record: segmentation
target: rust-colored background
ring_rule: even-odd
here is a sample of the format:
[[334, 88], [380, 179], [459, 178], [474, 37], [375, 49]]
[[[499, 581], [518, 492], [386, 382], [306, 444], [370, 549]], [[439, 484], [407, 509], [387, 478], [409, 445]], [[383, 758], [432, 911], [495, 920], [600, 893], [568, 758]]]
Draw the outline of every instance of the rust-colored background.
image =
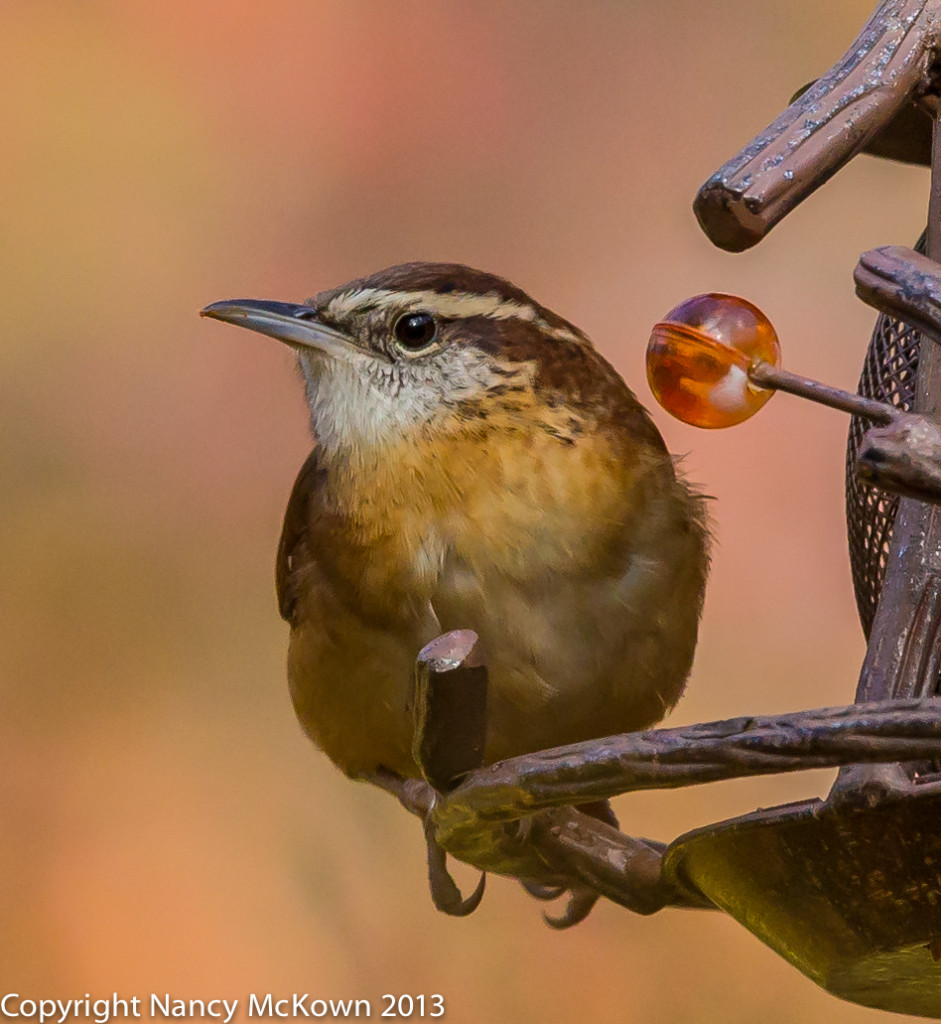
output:
[[[238, 295], [295, 299], [390, 263], [419, 258], [463, 261], [502, 273], [584, 328], [648, 402], [642, 359], [649, 325], [682, 298], [705, 289], [737, 291], [763, 306], [778, 327], [789, 368], [852, 388], [874, 316], [853, 297], [851, 273], [859, 252], [876, 244], [913, 243], [923, 225], [928, 174], [862, 157], [745, 256], [713, 251], [689, 212], [697, 185], [846, 49], [869, 12], [870, 0], [672, 0], [370, 3], [363, 0], [86, 2], [7, 0], [0, 9], [0, 254], [0, 990], [38, 996], [171, 995], [246, 999], [249, 991], [371, 998], [377, 1015], [382, 992], [444, 993], [450, 1022], [874, 1021], [877, 1014], [830, 999], [727, 918], [674, 910], [645, 921], [608, 905], [567, 935], [543, 927], [538, 906], [510, 882], [494, 878], [481, 910], [467, 921], [439, 917], [426, 894], [420, 827], [385, 795], [346, 781], [302, 738], [282, 679], [286, 629], [276, 614], [271, 570], [283, 503], [308, 445], [303, 401], [286, 348], [195, 316], [205, 302]], [[756, 420], [730, 432], [697, 432], [654, 412], [672, 447], [715, 500], [716, 556], [694, 676], [672, 723], [849, 701], [864, 648], [854, 610], [843, 534], [842, 471], [846, 418], [781, 395]], [[621, 799], [624, 828], [664, 839], [707, 821], [826, 790], [827, 773]]]

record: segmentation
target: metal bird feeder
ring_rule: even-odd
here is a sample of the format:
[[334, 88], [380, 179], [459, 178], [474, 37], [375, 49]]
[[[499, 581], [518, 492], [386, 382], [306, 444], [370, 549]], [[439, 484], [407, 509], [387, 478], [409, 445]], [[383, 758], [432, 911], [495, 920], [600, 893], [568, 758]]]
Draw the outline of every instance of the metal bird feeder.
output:
[[[807, 396], [830, 392], [831, 404], [865, 411], [851, 423], [847, 455], [847, 506], [850, 554], [860, 619], [870, 643], [852, 706], [628, 734], [533, 754], [480, 768], [486, 723], [486, 672], [470, 632], [439, 637], [420, 654], [417, 668], [415, 750], [426, 781], [387, 780], [388, 788], [425, 821], [432, 893], [438, 908], [459, 915], [475, 909], [483, 890], [464, 900], [445, 869], [446, 852], [488, 871], [515, 876], [539, 899], [570, 892], [568, 913], [555, 924], [574, 924], [603, 896], [644, 915], [670, 905], [723, 909], [820, 985], [836, 995], [867, 1006], [941, 1018], [941, 578], [941, 162], [941, 137], [937, 51], [941, 43], [941, 0], [884, 0], [843, 58], [702, 186], [694, 207], [712, 242], [734, 252], [748, 248], [860, 151], [932, 167], [927, 231], [917, 251], [893, 246], [863, 254], [855, 274], [858, 295], [881, 312], [865, 359], [858, 398], [785, 374], [777, 385]], [[621, 792], [839, 765], [839, 776], [828, 797], [763, 810], [691, 832], [668, 844], [623, 835], [603, 813], [584, 810]]]

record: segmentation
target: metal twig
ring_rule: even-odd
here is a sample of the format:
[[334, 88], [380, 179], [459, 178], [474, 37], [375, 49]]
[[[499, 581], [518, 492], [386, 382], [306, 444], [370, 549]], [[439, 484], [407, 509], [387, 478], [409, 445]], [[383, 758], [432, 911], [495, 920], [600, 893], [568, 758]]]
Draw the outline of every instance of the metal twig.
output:
[[701, 188], [693, 208], [705, 232], [717, 247], [740, 252], [757, 243], [771, 228], [857, 154], [930, 86], [931, 61], [939, 33], [938, 4], [932, 0], [884, 0], [840, 61], [800, 96], [771, 124], [719, 170]]
[[899, 410], [885, 403], [837, 388], [774, 366], [758, 358], [748, 367], [748, 379], [759, 387], [783, 391], [838, 410], [886, 424], [893, 422], [899, 416]]
[[[430, 816], [437, 841], [455, 856], [486, 870], [516, 875], [519, 864], [534, 855], [528, 831], [512, 824], [547, 809], [593, 801], [640, 789], [673, 788], [734, 778], [860, 763], [885, 763], [935, 758], [941, 755], [941, 700], [927, 699], [857, 705], [759, 718], [741, 718], [675, 729], [653, 730], [582, 743], [519, 757], [476, 771], [432, 808]], [[537, 828], [551, 830], [563, 820], [545, 818]], [[636, 845], [640, 840], [631, 840], [630, 851], [639, 855]], [[600, 861], [595, 865], [602, 876], [608, 871]]]

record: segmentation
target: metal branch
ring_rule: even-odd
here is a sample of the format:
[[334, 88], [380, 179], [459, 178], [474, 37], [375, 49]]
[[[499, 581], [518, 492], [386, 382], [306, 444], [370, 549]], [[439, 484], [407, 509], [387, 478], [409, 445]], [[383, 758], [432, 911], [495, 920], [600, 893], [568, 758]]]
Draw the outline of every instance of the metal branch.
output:
[[857, 457], [856, 470], [860, 480], [898, 494], [924, 501], [941, 502], [941, 427], [934, 421], [916, 414], [904, 414], [889, 425], [871, 428], [863, 437]]
[[883, 423], [891, 423], [899, 414], [899, 410], [885, 403], [821, 383], [772, 365], [758, 358], [747, 368], [750, 382], [760, 387], [783, 391], [828, 407]]
[[[929, 167], [931, 163], [933, 119], [933, 97], [927, 96], [920, 98], [918, 103], [905, 106], [895, 115], [891, 121], [863, 146], [861, 153], [899, 162]], [[817, 83], [813, 80], [796, 92], [788, 102], [793, 103]]]
[[886, 246], [869, 250], [861, 255], [854, 273], [857, 295], [865, 302], [879, 311], [898, 318], [930, 337], [933, 341], [941, 343], [941, 264], [914, 250], [900, 246]]
[[[518, 862], [533, 856], [526, 829], [514, 824], [542, 810], [597, 800], [640, 789], [671, 788], [741, 777], [858, 763], [883, 763], [937, 758], [941, 753], [941, 701], [929, 699], [858, 705], [760, 718], [741, 718], [683, 728], [655, 730], [611, 737], [515, 758], [475, 772], [447, 796], [437, 801], [430, 814], [436, 840], [452, 854], [485, 870], [516, 874]], [[546, 821], [550, 832], [556, 822]]]
[[931, 61], [939, 33], [939, 6], [937, 0], [884, 0], [841, 60], [788, 107], [771, 125], [721, 168], [701, 187], [693, 208], [706, 234], [718, 247], [740, 252], [757, 243], [772, 227], [872, 141], [921, 94], [930, 88]]
[[591, 891], [641, 915], [649, 915], [669, 906], [712, 910], [713, 904], [698, 892], [681, 888], [662, 877], [662, 863], [666, 845], [655, 841], [627, 836], [611, 826], [566, 806], [534, 816], [529, 832], [531, 841], [545, 859], [561, 873], [574, 877]]
[[[575, 808], [635, 789], [676, 787], [724, 779], [829, 766], [931, 758], [941, 755], [941, 700], [909, 700], [761, 718], [742, 718], [677, 729], [662, 729], [612, 737], [528, 755], [473, 771], [454, 788], [450, 767], [439, 772], [448, 794], [437, 793], [428, 782], [381, 777], [374, 780], [395, 794], [406, 807], [424, 820], [429, 852], [429, 878], [437, 907], [451, 913], [468, 913], [478, 905], [482, 889], [463, 901], [446, 870], [445, 852], [481, 869], [521, 878], [529, 891], [541, 894], [562, 888], [572, 893], [567, 913], [549, 922], [562, 927], [580, 920], [600, 895], [640, 914], [650, 914], [666, 906], [710, 907], [708, 899], [662, 873], [663, 844], [626, 835]], [[454, 731], [455, 753], [431, 757], [438, 766], [479, 757], [482, 748], [480, 688], [486, 684], [474, 634], [466, 631], [445, 635], [424, 649], [418, 663], [415, 751], [447, 751], [449, 733], [460, 720], [462, 689], [453, 683], [464, 679], [472, 724]]]
[[[889, 423], [872, 428], [865, 434], [857, 456], [857, 472], [863, 481], [902, 495], [925, 501], [941, 502], [941, 425], [933, 418], [917, 413], [899, 413]], [[869, 250], [860, 257], [854, 275], [857, 293], [865, 302], [882, 312], [899, 318], [936, 343], [941, 343], [941, 264], [911, 249], [896, 245]]]

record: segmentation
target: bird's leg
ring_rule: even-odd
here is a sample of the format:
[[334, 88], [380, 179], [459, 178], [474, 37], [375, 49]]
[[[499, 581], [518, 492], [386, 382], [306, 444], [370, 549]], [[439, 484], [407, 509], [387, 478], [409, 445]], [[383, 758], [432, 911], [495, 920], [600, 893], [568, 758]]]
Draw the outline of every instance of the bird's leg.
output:
[[438, 910], [451, 916], [467, 916], [479, 907], [484, 894], [486, 881], [486, 872], [482, 872], [480, 879], [473, 893], [464, 899], [447, 868], [447, 853], [435, 839], [434, 826], [429, 815], [425, 819], [425, 833], [429, 884], [433, 902]]
[[[469, 630], [457, 630], [438, 637], [423, 648], [417, 659], [413, 700], [414, 728], [413, 755], [433, 791], [449, 792], [471, 771], [482, 766], [486, 739], [488, 676], [477, 634]], [[430, 886], [435, 906], [448, 914], [462, 916], [471, 912], [479, 905], [484, 889], [485, 873], [473, 894], [464, 901], [446, 867], [446, 851], [437, 843], [430, 817], [425, 816]], [[503, 867], [513, 872], [536, 871], [538, 875], [521, 880], [525, 889], [538, 899], [553, 899], [567, 891], [577, 879], [561, 878], [528, 853], [521, 864], [518, 846], [510, 836], [505, 838], [506, 853]], [[585, 889], [578, 892], [580, 920], [589, 912], [596, 898]], [[605, 800], [591, 805], [599, 815], [614, 816]]]
[[422, 818], [426, 817], [434, 802], [435, 792], [427, 782], [417, 779], [405, 778], [396, 773], [381, 767], [374, 772], [362, 775], [362, 780], [377, 786], [397, 798], [405, 809]]
[[396, 797], [405, 809], [423, 819], [427, 856], [429, 885], [434, 905], [439, 910], [451, 916], [465, 916], [473, 912], [479, 905], [484, 894], [486, 873], [482, 873], [480, 881], [472, 894], [464, 899], [447, 868], [447, 854], [435, 838], [429, 813], [437, 796], [434, 790], [426, 781], [405, 778], [383, 768], [362, 778]]
[[[396, 773], [380, 768], [375, 772], [361, 776], [363, 780], [373, 784], [394, 796], [405, 809], [423, 820], [426, 844], [429, 885], [434, 905], [439, 910], [452, 916], [467, 916], [478, 907], [484, 895], [486, 871], [474, 891], [468, 898], [463, 898], [447, 867], [447, 853], [437, 841], [430, 813], [438, 795], [430, 784], [422, 780], [404, 778]], [[551, 873], [542, 860], [535, 863], [530, 855], [519, 870], [539, 870], [538, 877], [521, 879], [524, 889], [536, 898], [547, 900], [556, 899], [577, 883], [574, 878], [561, 881], [556, 873]]]
[[[477, 634], [469, 630], [457, 630], [438, 637], [421, 650], [417, 658], [412, 702], [414, 719], [413, 753], [432, 792], [445, 793], [455, 788], [468, 773], [482, 766], [486, 739], [488, 676]], [[511, 828], [495, 838], [502, 851], [500, 865], [503, 872], [520, 877], [525, 889], [537, 898], [550, 900], [567, 891], [577, 880], [549, 869], [543, 859], [525, 847], [521, 830]], [[464, 915], [476, 908], [483, 894], [484, 878], [469, 899], [463, 901], [446, 867], [446, 851], [438, 844], [430, 813], [425, 815], [430, 885], [436, 907], [449, 914]], [[614, 816], [605, 800], [591, 805], [594, 812], [608, 821]], [[590, 909], [589, 892], [580, 892], [580, 914], [584, 917]]]

